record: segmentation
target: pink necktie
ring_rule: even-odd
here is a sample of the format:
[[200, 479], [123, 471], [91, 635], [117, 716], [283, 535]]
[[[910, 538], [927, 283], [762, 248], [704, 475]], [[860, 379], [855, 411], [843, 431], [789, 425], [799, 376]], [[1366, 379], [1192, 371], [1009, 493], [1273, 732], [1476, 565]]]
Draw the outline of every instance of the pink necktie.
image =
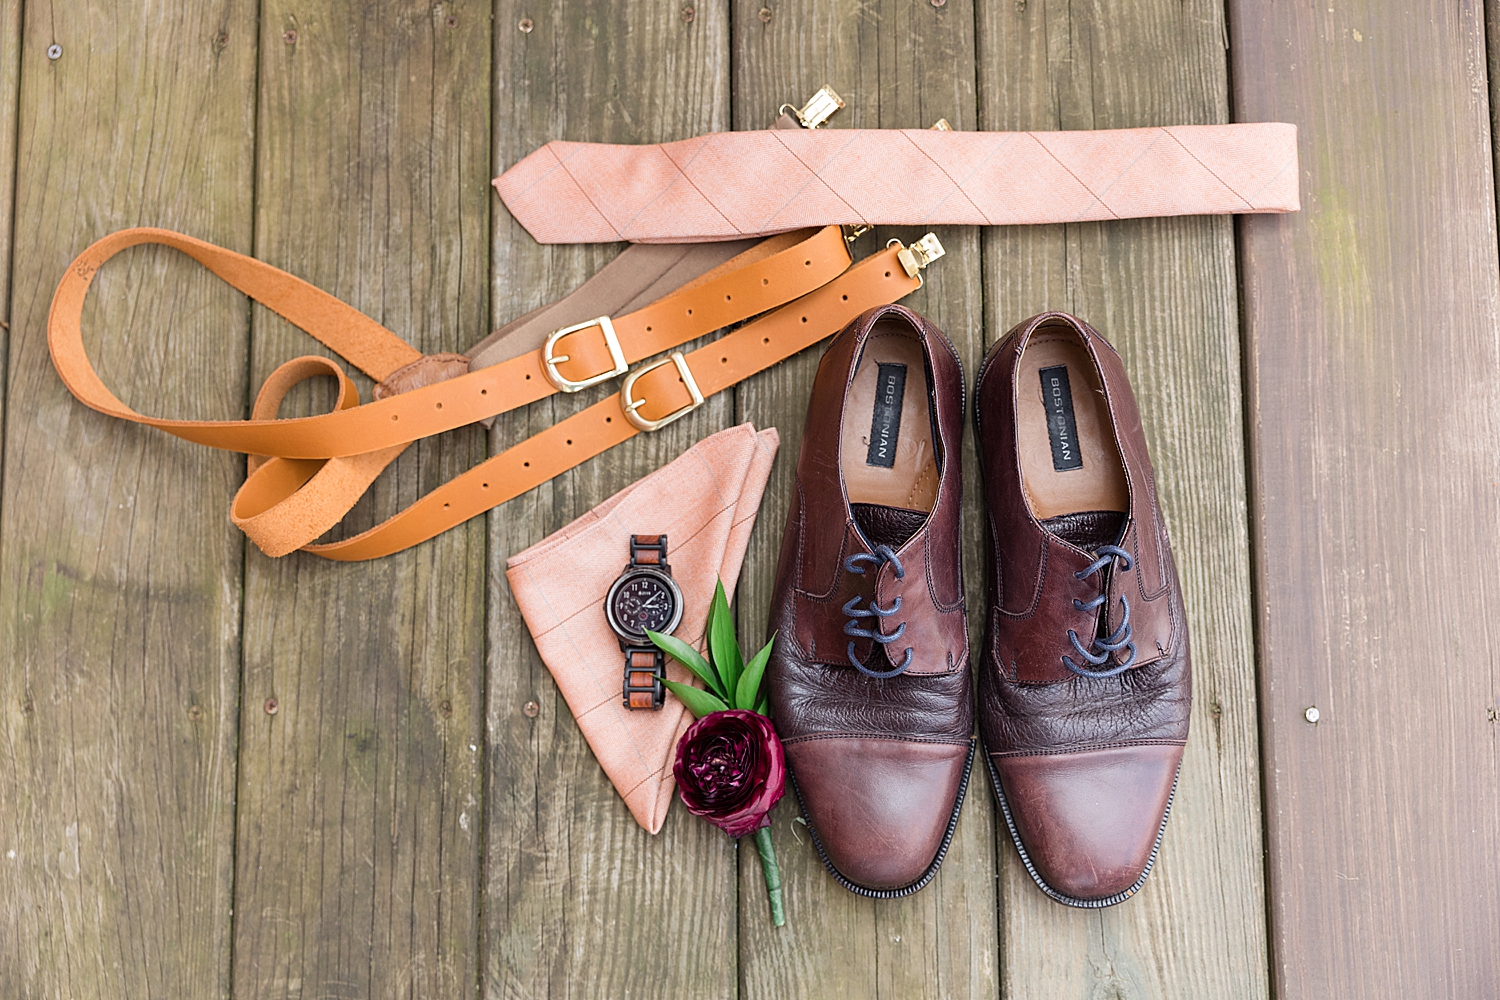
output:
[[1016, 132], [790, 129], [718, 133], [666, 144], [638, 146], [552, 141], [521, 160], [493, 182], [511, 213], [541, 243], [629, 241], [644, 243], [713, 241], [774, 234], [803, 227], [829, 225], [1013, 225], [1175, 215], [1277, 213], [1299, 209], [1296, 127], [1287, 123], [1254, 123], [1090, 131]]

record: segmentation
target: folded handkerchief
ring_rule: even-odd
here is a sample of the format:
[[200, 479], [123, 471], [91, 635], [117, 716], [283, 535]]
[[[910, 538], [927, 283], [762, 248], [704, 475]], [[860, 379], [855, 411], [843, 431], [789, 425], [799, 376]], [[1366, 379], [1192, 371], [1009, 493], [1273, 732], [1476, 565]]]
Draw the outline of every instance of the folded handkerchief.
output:
[[[622, 706], [623, 653], [604, 616], [606, 591], [628, 563], [631, 534], [667, 534], [669, 564], [684, 596], [684, 614], [674, 635], [701, 649], [715, 583], [721, 579], [731, 599], [779, 440], [775, 428], [758, 431], [748, 422], [708, 436], [668, 464], [632, 484], [565, 527], [508, 560], [507, 579], [538, 649], [595, 755], [640, 825], [653, 834], [660, 830], [675, 788], [671, 768], [676, 744], [694, 719], [673, 695], [659, 711], [627, 710]], [[689, 684], [694, 678], [669, 658], [668, 676]]]

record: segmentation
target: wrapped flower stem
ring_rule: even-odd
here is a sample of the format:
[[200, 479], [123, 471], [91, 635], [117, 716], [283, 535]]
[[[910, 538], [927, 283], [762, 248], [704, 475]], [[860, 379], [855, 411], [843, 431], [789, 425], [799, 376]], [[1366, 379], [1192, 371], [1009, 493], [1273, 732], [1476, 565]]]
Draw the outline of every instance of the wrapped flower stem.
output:
[[754, 840], [760, 857], [768, 893], [772, 921], [774, 926], [781, 927], [786, 923], [781, 885], [781, 876], [772, 841], [769, 828], [763, 828], [755, 831]]

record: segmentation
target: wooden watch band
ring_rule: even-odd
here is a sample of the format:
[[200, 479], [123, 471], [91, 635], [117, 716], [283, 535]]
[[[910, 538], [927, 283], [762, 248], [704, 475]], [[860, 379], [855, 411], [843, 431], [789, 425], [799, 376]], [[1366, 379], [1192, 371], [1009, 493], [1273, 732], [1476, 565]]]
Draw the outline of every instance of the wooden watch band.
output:
[[[665, 656], [655, 645], [636, 646], [622, 643], [625, 656], [623, 686], [623, 706], [628, 709], [660, 709], [664, 703], [665, 687], [662, 683], [665, 673]], [[671, 571], [667, 559], [668, 537], [664, 534], [644, 535], [632, 534], [629, 543], [629, 568], [646, 567], [657, 569], [670, 575]]]
[[667, 545], [667, 535], [632, 535], [630, 541], [630, 565], [658, 567], [670, 573], [666, 555]]
[[625, 648], [625, 662], [622, 693], [624, 707], [633, 710], [645, 709], [652, 710], [660, 709], [664, 703], [665, 688], [661, 681], [665, 674], [665, 657], [661, 650], [654, 647], [638, 647], [633, 646]]

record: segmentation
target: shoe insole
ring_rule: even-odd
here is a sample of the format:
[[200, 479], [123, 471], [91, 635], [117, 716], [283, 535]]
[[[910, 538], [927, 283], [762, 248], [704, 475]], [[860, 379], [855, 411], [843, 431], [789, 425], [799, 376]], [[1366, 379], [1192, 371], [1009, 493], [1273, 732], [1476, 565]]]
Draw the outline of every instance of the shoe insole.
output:
[[1017, 432], [1023, 487], [1034, 516], [1039, 520], [1088, 511], [1128, 511], [1128, 487], [1102, 387], [1087, 349], [1071, 332], [1042, 330], [1033, 334], [1024, 351], [1017, 372]]
[[922, 346], [901, 322], [878, 322], [868, 338], [845, 401], [841, 446], [841, 466], [848, 500], [852, 504], [882, 505], [929, 513], [933, 508], [940, 478], [935, 455], [925, 359]]

